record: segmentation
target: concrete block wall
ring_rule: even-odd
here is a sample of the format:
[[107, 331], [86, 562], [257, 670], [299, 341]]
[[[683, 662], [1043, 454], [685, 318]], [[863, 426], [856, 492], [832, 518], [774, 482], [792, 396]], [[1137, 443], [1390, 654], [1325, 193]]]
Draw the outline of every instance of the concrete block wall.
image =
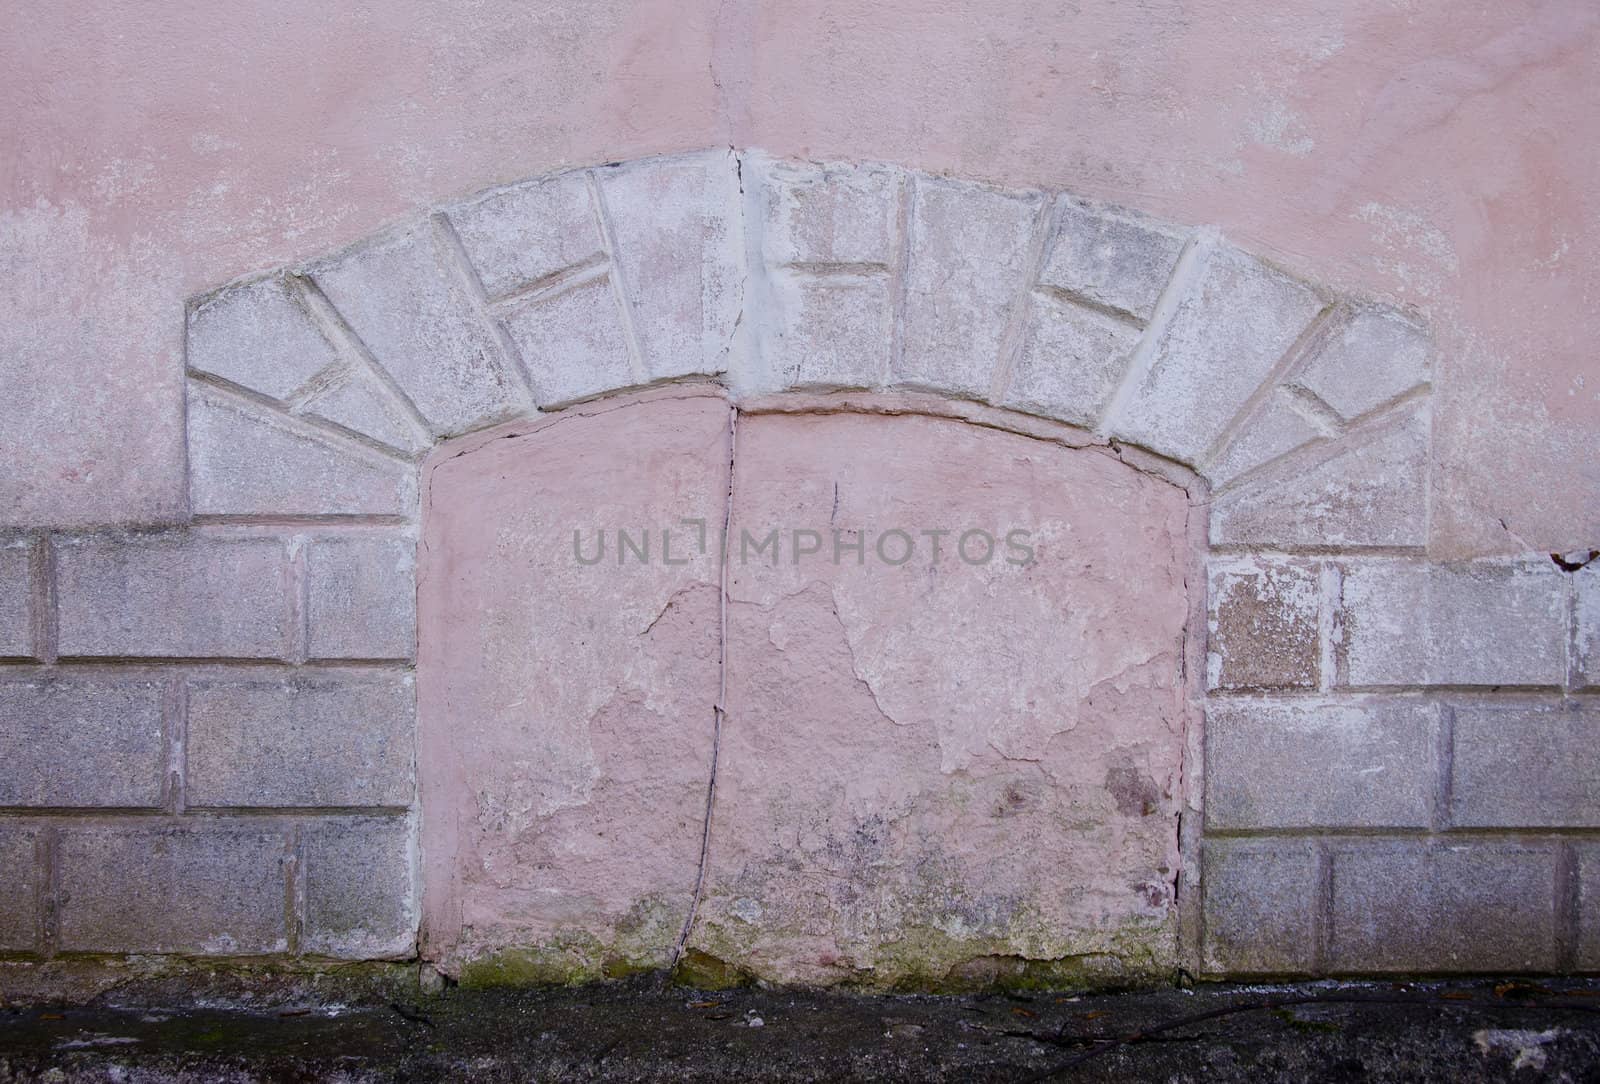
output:
[[1222, 974], [1288, 974], [1594, 970], [1599, 883], [1582, 872], [1600, 826], [1600, 703], [1576, 647], [1592, 634], [1579, 604], [1593, 571], [1571, 574], [1547, 557], [1447, 565], [1403, 555], [1266, 556], [1213, 557], [1205, 763], [1204, 967]]
[[[198, 525], [189, 530], [85, 536], [46, 534], [4, 550], [17, 574], [4, 582], [21, 629], [0, 674], [0, 846], [7, 858], [0, 951], [43, 956], [60, 953], [315, 954], [349, 957], [409, 956], [415, 943], [414, 863], [415, 727], [409, 529], [332, 524], [311, 528]], [[387, 557], [351, 572], [350, 551]]]
[[1544, 555], [1450, 566], [1427, 559], [1432, 344], [1415, 317], [1301, 282], [1218, 237], [1050, 192], [1003, 190], [879, 165], [794, 163], [717, 151], [544, 176], [453, 203], [334, 255], [223, 287], [191, 303], [187, 326], [189, 526], [160, 532], [11, 532], [0, 545], [0, 951], [34, 957], [70, 952], [403, 957], [416, 951], [415, 544], [419, 464], [438, 440], [660, 380], [716, 380], [736, 401], [793, 390], [923, 392], [1053, 419], [1184, 487], [1208, 516], [1204, 730], [1192, 734], [1181, 907], [1193, 967], [1209, 975], [1600, 969], [1600, 800], [1590, 763], [1600, 716], [1600, 571], [1566, 569]]

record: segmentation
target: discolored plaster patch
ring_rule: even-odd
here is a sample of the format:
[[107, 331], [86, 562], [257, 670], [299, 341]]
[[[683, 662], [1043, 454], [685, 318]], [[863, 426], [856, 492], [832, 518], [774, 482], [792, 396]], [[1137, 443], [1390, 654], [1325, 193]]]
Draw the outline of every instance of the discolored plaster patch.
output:
[[[945, 989], [1153, 977], [1175, 964], [1178, 782], [1183, 723], [1179, 665], [1185, 616], [1185, 498], [1181, 491], [1105, 456], [941, 418], [845, 414], [748, 416], [740, 425], [731, 538], [764, 537], [772, 526], [840, 529], [842, 543], [865, 540], [863, 562], [846, 549], [835, 564], [830, 537], [820, 561], [783, 549], [776, 558], [729, 563], [728, 698], [705, 892], [690, 947], [770, 981]], [[968, 563], [961, 556], [960, 535], [978, 527], [1001, 537], [1012, 527], [1029, 529], [1033, 561]], [[883, 562], [874, 541], [897, 529], [918, 537], [914, 557], [898, 565]], [[949, 530], [937, 560], [925, 530]]]
[[588, 566], [575, 560], [574, 530], [592, 541], [596, 529], [676, 527], [681, 516], [720, 520], [726, 501], [728, 404], [715, 393], [688, 393], [645, 404], [623, 402], [440, 451], [427, 480], [425, 529], [419, 556], [420, 653], [418, 681], [424, 868], [424, 944], [429, 956], [479, 982], [575, 980], [668, 966], [695, 883], [712, 749], [712, 699], [717, 684], [720, 592], [713, 558], [688, 552], [686, 564], [618, 562], [614, 535], [604, 561]]
[[[730, 457], [728, 404], [710, 389], [682, 388], [533, 423], [434, 460], [420, 563], [426, 954], [473, 983], [571, 982], [674, 964], [693, 981], [718, 985], [754, 980], [942, 990], [1151, 979], [1175, 966], [1180, 763], [1185, 721], [1180, 665], [1186, 616], [1187, 499], [1182, 490], [1105, 455], [943, 418], [845, 413], [743, 416]], [[566, 522], [677, 525], [690, 515], [707, 522], [709, 542], [682, 567], [608, 552], [600, 565], [575, 564]], [[922, 540], [915, 559], [885, 561], [874, 539], [898, 529]], [[722, 514], [731, 514], [725, 585], [715, 559]], [[968, 526], [996, 537], [990, 560], [974, 561], [981, 549]], [[715, 796], [705, 854], [699, 848], [715, 762]], [[725, 713], [714, 757], [715, 704], [725, 681]], [[923, 530], [951, 530], [935, 559]]]

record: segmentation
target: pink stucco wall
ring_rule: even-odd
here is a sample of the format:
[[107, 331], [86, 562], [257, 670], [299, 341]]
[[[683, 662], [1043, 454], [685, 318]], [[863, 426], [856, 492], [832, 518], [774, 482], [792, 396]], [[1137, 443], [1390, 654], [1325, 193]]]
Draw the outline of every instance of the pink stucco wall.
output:
[[1431, 532], [1438, 555], [1578, 547], [1600, 534], [1600, 366], [1594, 361], [1596, 255], [1584, 232], [1599, 212], [1600, 10], [1586, 0], [1430, 5], [1391, 0], [1057, 4], [1046, 0], [730, 3], [599, 0], [589, 3], [203, 4], [180, 0], [152, 7], [93, 1], [12, 9], [0, 42], [0, 99], [8, 104], [0, 230], [0, 452], [0, 524], [58, 525], [175, 519], [182, 507], [181, 316], [185, 296], [239, 274], [321, 252], [426, 202], [561, 166], [727, 142], [789, 154], [883, 159], [1007, 182], [1061, 185], [1185, 222], [1207, 222], [1313, 279], [1420, 306], [1441, 339]]

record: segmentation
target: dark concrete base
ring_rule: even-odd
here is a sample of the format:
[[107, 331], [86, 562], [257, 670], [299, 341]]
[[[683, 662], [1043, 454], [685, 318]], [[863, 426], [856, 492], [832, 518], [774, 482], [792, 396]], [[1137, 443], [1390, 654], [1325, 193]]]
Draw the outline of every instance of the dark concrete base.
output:
[[354, 1081], [703, 1080], [707, 1081], [978, 1080], [1381, 1081], [1600, 1080], [1600, 982], [1592, 980], [1508, 980], [1447, 983], [1324, 983], [1293, 986], [1207, 987], [1114, 995], [849, 996], [748, 989], [706, 994], [642, 981], [560, 990], [445, 990], [426, 996], [399, 983], [367, 986], [363, 999], [341, 1005], [350, 988], [339, 983], [206, 991], [203, 999], [182, 998], [169, 983], [117, 988], [85, 1006], [0, 1009], [0, 1082], [337, 1080]]

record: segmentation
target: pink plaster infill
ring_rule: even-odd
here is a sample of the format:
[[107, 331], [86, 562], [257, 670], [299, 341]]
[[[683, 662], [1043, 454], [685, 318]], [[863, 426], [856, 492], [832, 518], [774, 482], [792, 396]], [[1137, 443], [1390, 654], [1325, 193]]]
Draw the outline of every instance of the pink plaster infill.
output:
[[[1114, 978], [1162, 971], [1175, 959], [1179, 792], [1185, 722], [1182, 662], [1186, 616], [1186, 497], [1180, 489], [1097, 454], [944, 418], [847, 414], [745, 415], [739, 424], [731, 538], [764, 537], [773, 525], [865, 536], [864, 561], [826, 541], [821, 561], [784, 549], [773, 563], [735, 550], [729, 562], [728, 697], [704, 896], [689, 946], [768, 980], [886, 986], [1017, 978], [1029, 965]], [[1014, 529], [1025, 530], [1031, 558], [1003, 542]], [[906, 549], [895, 529], [915, 538], [912, 560], [891, 566]]]
[[686, 391], [575, 409], [552, 420], [443, 446], [429, 463], [419, 570], [419, 763], [423, 817], [424, 952], [448, 969], [485, 957], [518, 980], [566, 980], [670, 964], [696, 881], [712, 753], [713, 701], [718, 682], [720, 583], [714, 556], [683, 552], [689, 563], [577, 564], [571, 535], [616, 526], [676, 524], [681, 516], [721, 523], [727, 502], [729, 406], [713, 392]]
[[[671, 963], [690, 912], [689, 959], [772, 980], [867, 985], [1150, 975], [1174, 964], [1185, 709], [1187, 495], [1177, 486], [1118, 462], [1113, 454], [917, 412], [916, 397], [790, 397], [738, 417], [729, 505], [730, 407], [713, 389], [683, 385], [448, 444], [430, 461], [419, 572], [419, 665], [426, 955], [475, 979], [573, 979]], [[617, 556], [614, 527], [673, 527], [678, 564]], [[695, 908], [717, 701], [726, 694], [702, 897]], [[704, 519], [714, 540], [725, 513], [732, 513], [725, 605], [715, 542], [701, 555], [683, 518]], [[612, 548], [598, 565], [580, 565], [571, 547], [578, 528], [587, 559], [603, 527]], [[904, 540], [880, 550], [876, 540], [897, 528], [915, 542], [913, 559], [898, 564]], [[779, 550], [752, 552], [776, 527]]]

